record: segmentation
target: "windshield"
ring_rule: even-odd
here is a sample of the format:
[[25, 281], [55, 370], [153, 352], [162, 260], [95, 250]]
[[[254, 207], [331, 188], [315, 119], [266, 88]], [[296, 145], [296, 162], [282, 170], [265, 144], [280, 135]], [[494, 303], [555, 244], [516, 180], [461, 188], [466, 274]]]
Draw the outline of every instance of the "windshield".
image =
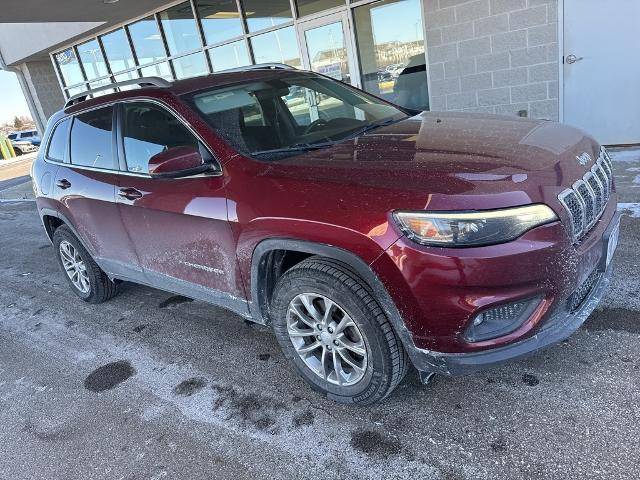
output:
[[212, 127], [239, 152], [259, 158], [278, 157], [289, 155], [305, 150], [323, 148], [372, 129], [408, 117], [399, 108], [333, 80], [311, 74], [299, 73], [291, 75], [280, 75], [275, 78], [216, 88], [194, 94], [190, 100]]

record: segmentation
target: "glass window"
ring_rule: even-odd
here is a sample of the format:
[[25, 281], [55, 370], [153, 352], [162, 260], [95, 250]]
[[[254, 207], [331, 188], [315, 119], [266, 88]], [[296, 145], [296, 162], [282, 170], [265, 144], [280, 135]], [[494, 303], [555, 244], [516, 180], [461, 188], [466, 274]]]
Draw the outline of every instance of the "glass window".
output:
[[168, 62], [165, 61], [157, 64], [141, 68], [140, 70], [142, 77], [159, 77], [164, 78], [168, 80], [173, 80], [173, 76], [169, 66]]
[[[104, 79], [98, 80], [89, 84], [89, 88], [92, 89], [109, 85], [113, 83], [109, 77], [108, 79]], [[115, 89], [104, 89], [106, 90], [101, 90], [92, 94], [93, 98], [109, 94], [115, 92]]]
[[249, 31], [253, 32], [282, 24], [292, 20], [291, 3], [287, 0], [271, 0], [267, 1], [261, 0], [242, 0], [243, 7]]
[[228, 44], [208, 50], [209, 55], [214, 72], [250, 65], [251, 61], [244, 41], [239, 41]]
[[300, 69], [301, 65], [294, 26], [281, 29], [252, 37], [251, 41], [256, 63], [283, 63]]
[[53, 131], [47, 150], [47, 158], [61, 162], [64, 161], [66, 154], [68, 138], [68, 129], [70, 121], [67, 119], [58, 124]]
[[131, 68], [135, 66], [132, 52], [124, 29], [119, 29], [100, 37], [105, 53], [107, 59], [112, 72], [117, 72]]
[[198, 148], [199, 143], [195, 136], [174, 116], [160, 107], [142, 103], [137, 104], [123, 104], [123, 141], [126, 161], [128, 170], [132, 172], [143, 173], [148, 173], [148, 162], [151, 157], [172, 147], [191, 146]]
[[172, 60], [173, 66], [175, 71], [176, 79], [181, 79], [208, 74], [208, 67], [204, 53], [200, 52], [182, 57]]
[[213, 88], [207, 91], [195, 93], [188, 99], [202, 115], [205, 121], [239, 151], [263, 158], [268, 158], [272, 155], [292, 155], [308, 148], [320, 148], [340, 141], [379, 124], [404, 119], [406, 115], [395, 107], [335, 80], [301, 72], [292, 72], [232, 86]]
[[186, 2], [159, 13], [159, 16], [171, 56], [197, 49], [202, 46], [199, 32], [193, 14], [190, 2]]
[[311, 64], [311, 70], [331, 77], [346, 83], [351, 83], [351, 78], [349, 68], [342, 24], [341, 21], [309, 29], [304, 32], [307, 50]]
[[70, 98], [71, 97], [80, 93], [86, 92], [87, 88], [86, 84], [80, 86], [71, 88], [68, 89], [67, 92]]
[[166, 58], [166, 52], [157, 22], [153, 16], [151, 16], [127, 26], [138, 61], [139, 65], [143, 65], [157, 61]]
[[114, 169], [114, 162], [112, 152], [112, 107], [106, 107], [88, 112], [79, 114], [74, 118], [71, 130], [71, 164], [108, 169]]
[[65, 86], [75, 85], [85, 80], [78, 60], [72, 48], [70, 48], [54, 55], [56, 61], [59, 67]]
[[11, 140], [15, 140], [17, 138], [17, 134], [11, 134], [7, 136], [9, 137], [8, 138]]
[[97, 40], [91, 40], [91, 41], [78, 45], [77, 50], [85, 72], [87, 80], [91, 80], [108, 75], [108, 72], [105, 60]]
[[[133, 70], [122, 74], [114, 75], [115, 82], [121, 82], [135, 79], [139, 78], [137, 70]], [[126, 86], [117, 87], [122, 91], [124, 91], [132, 89], [137, 87], [134, 85], [130, 85]]]
[[205, 37], [206, 43], [209, 45], [225, 41], [243, 34], [241, 20], [237, 8], [237, 4], [235, 0], [197, 0], [196, 7], [201, 22]]
[[356, 37], [363, 85], [363, 89], [403, 106], [420, 110], [429, 110], [427, 79], [420, 0], [388, 0], [355, 8], [354, 13]]
[[35, 132], [22, 132], [21, 134], [21, 138], [30, 137], [32, 137], [34, 133]]
[[345, 0], [296, 0], [297, 7], [299, 16], [303, 16], [308, 15], [332, 8], [338, 6], [345, 5]]

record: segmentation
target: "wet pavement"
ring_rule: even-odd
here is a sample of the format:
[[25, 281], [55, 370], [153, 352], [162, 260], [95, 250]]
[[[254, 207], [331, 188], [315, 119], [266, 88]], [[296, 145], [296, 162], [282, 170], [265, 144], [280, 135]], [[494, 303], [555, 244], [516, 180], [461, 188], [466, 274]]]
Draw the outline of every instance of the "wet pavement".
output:
[[635, 154], [616, 155], [615, 168], [625, 212], [612, 285], [601, 306], [578, 332], [564, 342], [527, 359], [471, 377], [435, 379], [431, 385], [422, 387], [412, 371], [390, 398], [380, 405], [364, 408], [340, 406], [319, 397], [288, 367], [269, 328], [251, 325], [226, 310], [141, 286], [126, 283], [118, 297], [97, 307], [83, 303], [71, 293], [55, 261], [32, 202], [0, 203], [0, 447], [0, 478], [21, 479], [328, 478], [513, 479], [636, 478], [640, 463], [640, 293], [639, 267], [640, 221], [637, 214], [640, 197], [640, 150]]

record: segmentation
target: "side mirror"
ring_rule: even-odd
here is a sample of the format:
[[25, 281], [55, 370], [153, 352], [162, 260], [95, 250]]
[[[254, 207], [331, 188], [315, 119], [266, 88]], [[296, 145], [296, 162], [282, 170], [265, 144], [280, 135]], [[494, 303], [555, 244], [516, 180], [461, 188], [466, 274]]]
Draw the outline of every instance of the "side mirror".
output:
[[154, 178], [179, 178], [202, 173], [211, 169], [212, 165], [204, 162], [199, 150], [190, 146], [171, 147], [170, 148], [151, 157], [148, 162], [148, 171], [150, 176]]

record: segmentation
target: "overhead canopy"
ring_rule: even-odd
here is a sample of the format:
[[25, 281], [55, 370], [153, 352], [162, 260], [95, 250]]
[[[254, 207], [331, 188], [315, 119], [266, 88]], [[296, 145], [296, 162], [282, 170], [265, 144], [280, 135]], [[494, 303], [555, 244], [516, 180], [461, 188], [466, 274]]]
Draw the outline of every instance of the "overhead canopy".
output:
[[[28, 0], [2, 0], [2, 8], [0, 8], [0, 51], [6, 64], [11, 65], [27, 61], [47, 58], [48, 52], [74, 40], [124, 22], [166, 5], [168, 1], [148, 0], [121, 0], [114, 3], [106, 3], [102, 0], [72, 0], [56, 1]], [[65, 28], [60, 28], [60, 22], [66, 22]]]

